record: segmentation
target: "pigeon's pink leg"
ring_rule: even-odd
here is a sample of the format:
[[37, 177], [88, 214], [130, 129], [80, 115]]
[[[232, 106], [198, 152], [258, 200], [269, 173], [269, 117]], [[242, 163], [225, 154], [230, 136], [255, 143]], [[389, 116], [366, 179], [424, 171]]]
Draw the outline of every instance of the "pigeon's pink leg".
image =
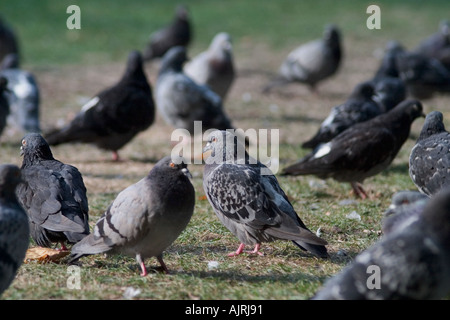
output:
[[259, 254], [258, 255], [262, 256], [265, 254], [259, 251], [260, 249], [261, 244], [259, 243], [257, 243], [254, 248], [254, 250], [249, 253], [255, 254]]
[[144, 263], [143, 259], [142, 259], [140, 254], [137, 254], [136, 257], [136, 259], [141, 268], [142, 273], [141, 271], [140, 275], [143, 277], [147, 275], [148, 273]]
[[112, 154], [112, 160], [115, 161], [119, 161], [120, 159], [119, 155], [117, 151], [113, 151]]
[[167, 275], [169, 272], [169, 271], [162, 258], [162, 256], [158, 256], [157, 259], [161, 266], [162, 272], [166, 273]]
[[62, 251], [67, 251], [68, 249], [65, 245], [63, 241], [61, 243], [60, 241], [61, 247], [59, 250]]
[[364, 189], [361, 184], [356, 182], [352, 182], [351, 184], [352, 188], [355, 193], [356, 194], [363, 199], [365, 199], [369, 197]]
[[243, 243], [241, 243], [236, 251], [232, 253], [229, 253], [228, 256], [231, 257], [236, 256], [242, 253], [245, 246], [245, 244]]

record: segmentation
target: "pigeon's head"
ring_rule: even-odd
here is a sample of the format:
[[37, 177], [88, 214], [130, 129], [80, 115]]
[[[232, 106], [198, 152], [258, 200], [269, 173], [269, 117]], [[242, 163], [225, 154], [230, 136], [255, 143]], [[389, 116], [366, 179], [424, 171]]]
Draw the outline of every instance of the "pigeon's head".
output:
[[205, 160], [206, 164], [220, 164], [225, 162], [234, 163], [238, 160], [244, 160], [248, 158], [248, 155], [245, 148], [245, 143], [243, 140], [242, 136], [238, 135], [232, 130], [214, 130], [209, 134], [208, 138], [207, 143], [203, 149], [203, 157]]
[[163, 158], [157, 162], [154, 168], [158, 168], [158, 170], [164, 170], [161, 172], [171, 173], [175, 173], [184, 175], [190, 178], [192, 178], [192, 176], [189, 171], [187, 167], [187, 163], [185, 159], [182, 157], [178, 155], [170, 155], [172, 156], [167, 156]]
[[14, 191], [17, 185], [21, 182], [22, 182], [21, 176], [21, 172], [18, 166], [11, 164], [4, 164], [0, 165], [0, 193], [7, 190], [15, 192]]
[[338, 27], [334, 24], [329, 24], [325, 26], [325, 27], [323, 35], [323, 38], [325, 41], [333, 46], [339, 46], [340, 44], [340, 33]]
[[420, 117], [425, 117], [422, 104], [419, 100], [415, 99], [407, 99], [398, 104], [398, 105], [387, 113], [393, 113], [402, 114], [408, 116], [411, 122]]
[[228, 33], [224, 32], [221, 32], [216, 35], [213, 39], [211, 45], [211, 50], [216, 51], [218, 51], [231, 52], [232, 48], [232, 42], [231, 37]]
[[442, 35], [444, 35], [450, 42], [450, 21], [448, 20], [442, 20], [440, 23], [439, 28]]
[[189, 11], [186, 5], [183, 5], [181, 4], [176, 7], [175, 12], [176, 19], [186, 21], [189, 19]]
[[186, 51], [186, 48], [183, 46], [175, 46], [168, 50], [164, 56], [163, 57], [161, 62], [160, 73], [161, 73], [167, 70], [172, 70], [177, 72], [181, 72], [183, 67], [183, 65], [188, 59]]
[[1, 65], [1, 69], [12, 69], [19, 68], [19, 55], [16, 53], [9, 53], [11, 54], [7, 54], [3, 59]]
[[373, 84], [369, 81], [365, 82], [364, 82], [357, 85], [353, 91], [352, 94], [353, 97], [370, 98], [374, 95], [374, 88]]
[[24, 164], [28, 162], [32, 162], [35, 160], [52, 160], [53, 156], [49, 145], [45, 139], [38, 133], [29, 133], [22, 139], [21, 146], [20, 151], [21, 149], [21, 155], [23, 156]]
[[424, 124], [420, 133], [419, 140], [421, 140], [438, 133], [445, 132], [445, 126], [443, 120], [443, 115], [441, 112], [437, 111], [432, 111], [426, 115], [426, 118]]
[[140, 68], [142, 68], [143, 59], [141, 54], [139, 51], [135, 50], [134, 50], [130, 52], [127, 59], [127, 69], [130, 70], [136, 70]]

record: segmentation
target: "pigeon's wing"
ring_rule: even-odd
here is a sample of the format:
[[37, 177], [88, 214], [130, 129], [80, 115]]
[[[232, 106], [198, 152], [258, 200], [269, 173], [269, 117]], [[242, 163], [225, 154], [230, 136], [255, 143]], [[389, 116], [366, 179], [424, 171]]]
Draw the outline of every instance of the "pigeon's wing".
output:
[[304, 240], [317, 245], [323, 245], [327, 243], [313, 234], [302, 225], [298, 223], [299, 218], [295, 213], [285, 194], [280, 189], [274, 177], [268, 178], [260, 174], [261, 166], [257, 165], [234, 165], [222, 164], [217, 167], [207, 179], [205, 186], [205, 190], [210, 201], [215, 211], [240, 224], [244, 224], [252, 228], [259, 229], [278, 237], [290, 240]]

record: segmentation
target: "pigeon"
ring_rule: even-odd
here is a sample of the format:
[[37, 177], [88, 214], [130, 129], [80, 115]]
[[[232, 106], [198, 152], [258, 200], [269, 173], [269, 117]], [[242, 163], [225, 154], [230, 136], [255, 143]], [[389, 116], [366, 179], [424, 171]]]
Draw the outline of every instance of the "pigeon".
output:
[[235, 78], [235, 71], [233, 59], [231, 38], [229, 34], [225, 32], [221, 32], [214, 37], [210, 46], [206, 51], [202, 52], [191, 60], [184, 68], [184, 73], [200, 85], [207, 85], [224, 100]]
[[312, 298], [312, 300], [390, 300], [409, 299], [413, 300], [442, 299], [450, 293], [450, 258], [448, 254], [450, 250], [450, 189], [445, 189], [429, 200], [421, 212], [419, 221], [408, 226], [394, 231], [383, 237], [358, 255], [354, 260], [339, 273], [327, 280], [324, 284]]
[[267, 93], [275, 87], [285, 85], [291, 83], [302, 83], [308, 85], [312, 91], [316, 91], [317, 84], [332, 76], [338, 71], [342, 58], [342, 48], [340, 31], [336, 25], [331, 24], [326, 26], [323, 34], [323, 38], [311, 41], [301, 45], [292, 51], [282, 63], [279, 69], [277, 77], [264, 87], [263, 92]]
[[67, 124], [62, 128], [51, 130], [44, 135], [49, 145], [57, 145], [65, 143], [92, 143], [102, 149], [113, 151], [113, 161], [119, 161], [118, 150], [128, 143], [139, 133], [149, 128], [155, 120], [155, 109], [151, 87], [144, 72], [141, 54], [137, 51], [133, 51], [129, 54], [126, 69], [120, 81], [113, 86], [102, 91], [84, 105], [79, 113]]
[[0, 137], [7, 124], [7, 119], [10, 113], [10, 109], [8, 100], [7, 100], [6, 96], [9, 92], [8, 85], [8, 80], [4, 77], [0, 75]]
[[205, 157], [210, 151], [212, 155], [205, 160], [203, 187], [208, 200], [222, 224], [238, 238], [241, 243], [236, 251], [228, 256], [236, 256], [242, 253], [245, 245], [254, 245], [253, 253], [263, 255], [259, 250], [262, 242], [271, 242], [277, 240], [290, 240], [303, 250], [307, 250], [318, 257], [325, 258], [329, 255], [325, 246], [327, 242], [310, 231], [298, 216], [288, 198], [280, 186], [277, 179], [267, 167], [255, 159], [249, 156], [241, 139], [229, 131], [216, 130], [211, 132], [208, 138], [208, 142], [203, 150]]
[[19, 46], [17, 37], [14, 31], [11, 27], [5, 20], [0, 17], [0, 61], [2, 61], [8, 54], [12, 53], [19, 54]]
[[379, 106], [382, 112], [383, 113], [387, 112], [406, 99], [407, 95], [407, 91], [406, 86], [402, 79], [398, 78], [392, 77], [387, 76], [372, 82], [374, 86], [374, 94], [373, 99]]
[[195, 190], [189, 179], [190, 175], [184, 160], [180, 157], [167, 156], [156, 163], [147, 176], [120, 192], [97, 222], [92, 233], [72, 247], [71, 252], [70, 263], [74, 263], [83, 256], [102, 253], [118, 253], [135, 257], [141, 268], [141, 276], [147, 275], [147, 270], [143, 261], [149, 257], [156, 257], [163, 271], [167, 273], [168, 269], [163, 260], [162, 254], [178, 237], [188, 224], [193, 214], [195, 202]]
[[382, 225], [382, 233], [385, 235], [399, 229], [404, 228], [420, 220], [420, 215], [429, 199], [428, 196], [418, 191], [405, 190], [395, 193], [392, 197], [391, 204], [383, 214]]
[[143, 54], [144, 61], [149, 61], [154, 59], [163, 57], [169, 49], [175, 46], [182, 46], [187, 47], [191, 41], [192, 33], [188, 8], [183, 5], [177, 5], [174, 19], [171, 24], [152, 33]]
[[417, 99], [427, 99], [432, 97], [434, 93], [438, 92], [445, 93], [450, 93], [450, 70], [448, 70], [436, 59], [427, 57], [421, 54], [414, 52], [404, 52], [396, 55], [396, 64], [400, 78], [404, 81], [408, 91], [408, 94]]
[[315, 148], [321, 144], [329, 141], [340, 133], [354, 124], [368, 120], [382, 113], [380, 106], [373, 99], [375, 92], [371, 82], [364, 82], [357, 85], [347, 100], [343, 103], [332, 108], [330, 113], [326, 119], [322, 123], [316, 134], [311, 138], [302, 144], [302, 148]]
[[18, 269], [23, 263], [29, 244], [30, 233], [27, 214], [23, 208], [19, 203], [15, 191], [17, 186], [21, 181], [21, 173], [18, 166], [10, 164], [1, 164], [0, 167], [0, 296], [10, 286], [14, 279]]
[[442, 20], [439, 24], [439, 30], [435, 33], [424, 39], [419, 44], [413, 51], [422, 54], [429, 58], [434, 58], [438, 60], [450, 71], [450, 20]]
[[388, 167], [394, 159], [409, 135], [412, 122], [417, 118], [424, 115], [421, 102], [414, 99], [407, 99], [388, 112], [363, 122], [358, 123], [345, 130], [327, 143], [322, 144], [303, 158], [282, 170], [282, 175], [314, 175], [322, 179], [331, 178], [341, 182], [349, 182], [354, 192], [363, 199], [369, 197], [361, 185], [366, 178], [376, 175]]
[[194, 134], [195, 122], [201, 120], [202, 131], [213, 129], [224, 130], [233, 128], [231, 121], [224, 111], [222, 100], [219, 95], [214, 92], [207, 86], [198, 84], [183, 72], [183, 65], [187, 59], [186, 48], [181, 46], [176, 46], [168, 51], [162, 60], [157, 79], [155, 90], [156, 101], [157, 107], [166, 122], [176, 129], [186, 129], [190, 134]]
[[385, 77], [398, 78], [400, 77], [398, 69], [396, 60], [398, 55], [402, 53], [406, 52], [405, 48], [400, 42], [395, 40], [391, 40], [386, 44], [385, 51], [384, 55], [380, 64], [374, 75], [372, 80], [375, 84], [379, 80], [385, 78]]
[[8, 80], [8, 87], [10, 91], [7, 95], [10, 107], [11, 122], [19, 129], [26, 133], [31, 132], [41, 132], [39, 115], [40, 91], [35, 76], [30, 72], [19, 68], [18, 55], [13, 53], [8, 55], [3, 59], [0, 72], [0, 76], [6, 77]]
[[425, 121], [419, 136], [415, 144], [410, 153], [409, 162], [409, 176], [420, 192], [430, 196], [436, 193], [444, 187], [450, 186], [450, 174], [448, 169], [450, 166], [450, 133], [446, 131], [443, 120], [443, 114], [438, 111], [433, 111], [427, 114]]
[[55, 159], [47, 142], [39, 133], [29, 133], [22, 139], [21, 154], [23, 158], [21, 169], [23, 181], [17, 188], [17, 197], [29, 215], [29, 219], [31, 236], [37, 245], [50, 248], [53, 243], [60, 243], [62, 250], [67, 250], [65, 243], [76, 243], [89, 234], [88, 215], [89, 208], [85, 185], [81, 174], [77, 168]]

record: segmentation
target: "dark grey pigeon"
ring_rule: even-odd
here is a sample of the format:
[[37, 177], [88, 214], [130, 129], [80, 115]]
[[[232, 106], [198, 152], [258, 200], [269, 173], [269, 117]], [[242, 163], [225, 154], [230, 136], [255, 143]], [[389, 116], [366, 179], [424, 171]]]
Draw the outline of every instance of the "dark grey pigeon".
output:
[[186, 165], [180, 157], [173, 158], [169, 156], [160, 160], [151, 170], [147, 176], [119, 193], [116, 198], [97, 222], [92, 233], [81, 241], [73, 246], [71, 252], [71, 262], [74, 262], [83, 256], [102, 253], [118, 253], [135, 257], [141, 268], [141, 276], [147, 275], [147, 270], [144, 263], [145, 258], [156, 257], [163, 271], [169, 272], [162, 258], [163, 253], [178, 237], [187, 226], [193, 213], [195, 202], [195, 190], [189, 179], [190, 175]]
[[14, 31], [8, 23], [4, 19], [0, 17], [0, 61], [2, 61], [8, 54], [12, 53], [19, 54], [19, 45], [17, 37]]
[[132, 51], [129, 55], [125, 72], [119, 82], [115, 85], [102, 91], [84, 105], [75, 118], [63, 127], [49, 132], [44, 136], [50, 145], [57, 145], [65, 143], [91, 143], [102, 149], [113, 151], [113, 160], [119, 160], [118, 150], [128, 143], [139, 133], [149, 128], [155, 119], [155, 110], [151, 88], [144, 72], [141, 54], [137, 51]]
[[419, 221], [420, 215], [429, 198], [428, 196], [418, 191], [405, 190], [397, 192], [393, 195], [391, 203], [387, 210], [383, 213], [382, 226], [382, 231], [384, 235], [388, 234], [396, 230], [407, 227], [410, 225]]
[[413, 51], [417, 52], [426, 56], [430, 58], [434, 58], [438, 60], [450, 71], [450, 20], [442, 20], [439, 24], [439, 30], [435, 33], [422, 40], [419, 44]]
[[17, 186], [21, 181], [21, 175], [20, 170], [17, 166], [9, 164], [2, 164], [0, 167], [0, 296], [10, 286], [16, 275], [17, 271], [24, 261], [25, 255], [29, 245], [30, 234], [27, 214], [18, 201], [15, 192]]
[[5, 96], [9, 93], [8, 84], [8, 80], [4, 77], [0, 76], [0, 137], [7, 124], [7, 119], [10, 113], [9, 103], [7, 97]]
[[187, 47], [191, 41], [192, 33], [188, 8], [183, 5], [178, 5], [175, 12], [175, 16], [171, 24], [168, 25], [163, 28], [156, 31], [150, 35], [149, 41], [143, 53], [144, 60], [147, 61], [164, 56], [169, 49], [175, 46], [182, 46]]
[[295, 163], [283, 169], [283, 175], [314, 175], [322, 179], [331, 178], [341, 182], [349, 182], [356, 194], [365, 199], [367, 195], [362, 186], [362, 182], [367, 178], [376, 175], [388, 167], [396, 156], [409, 135], [412, 122], [418, 117], [423, 116], [422, 105], [419, 100], [405, 100], [393, 109], [367, 121], [358, 123], [345, 130], [330, 141], [321, 145], [313, 151]]
[[396, 60], [398, 55], [407, 51], [400, 42], [395, 40], [390, 40], [386, 45], [384, 55], [380, 64], [374, 75], [373, 80], [374, 82], [378, 82], [378, 80], [388, 77], [398, 78], [400, 77], [398, 69]]
[[10, 121], [15, 127], [24, 132], [41, 132], [39, 115], [40, 95], [40, 91], [35, 76], [30, 72], [19, 68], [18, 59], [18, 54], [9, 54], [3, 59], [1, 67], [0, 75], [8, 79], [8, 87], [10, 91], [6, 94], [10, 107]]
[[450, 186], [450, 174], [448, 169], [450, 168], [450, 133], [445, 130], [442, 113], [438, 111], [432, 111], [427, 116], [419, 136], [415, 144], [410, 153], [409, 164], [409, 175], [419, 191], [429, 196], [434, 194], [444, 187]]
[[311, 90], [315, 91], [318, 84], [332, 76], [337, 72], [341, 63], [343, 53], [340, 32], [337, 26], [331, 24], [326, 26], [323, 34], [323, 38], [311, 41], [301, 45], [292, 51], [282, 63], [279, 69], [278, 76], [267, 85], [262, 91], [266, 93], [276, 87], [285, 85], [291, 83], [300, 83], [308, 85]]
[[55, 159], [46, 140], [39, 133], [29, 133], [22, 139], [21, 154], [23, 158], [21, 169], [24, 182], [19, 185], [17, 189], [18, 198], [28, 214], [30, 221], [30, 233], [37, 245], [45, 247], [51, 247], [53, 243], [60, 243], [63, 250], [66, 250], [65, 243], [76, 243], [89, 234], [88, 215], [89, 210], [85, 187], [82, 176], [76, 167], [61, 162]]
[[224, 100], [235, 78], [235, 70], [233, 58], [231, 36], [225, 32], [219, 32], [213, 39], [208, 49], [200, 53], [184, 66], [184, 73], [199, 84], [208, 86]]
[[406, 86], [402, 79], [398, 78], [390, 77], [383, 77], [374, 82], [374, 92], [373, 100], [379, 105], [382, 112], [387, 112], [406, 99], [407, 95]]
[[156, 102], [158, 109], [165, 120], [168, 124], [177, 129], [179, 128], [188, 130], [192, 134], [194, 134], [194, 121], [201, 121], [203, 132], [212, 128], [222, 130], [233, 128], [230, 120], [223, 109], [222, 101], [219, 95], [214, 92], [207, 86], [198, 84], [189, 77], [183, 71], [183, 65], [187, 59], [185, 47], [178, 46], [169, 50], [163, 58], [159, 72], [155, 90]]
[[343, 103], [332, 108], [330, 113], [326, 119], [322, 123], [318, 131], [313, 137], [302, 144], [302, 148], [316, 148], [319, 144], [324, 143], [329, 141], [340, 133], [354, 124], [368, 120], [382, 113], [380, 106], [374, 101], [373, 97], [375, 93], [371, 82], [364, 82], [356, 86], [347, 100]]
[[205, 193], [219, 220], [242, 242], [236, 252], [228, 254], [233, 257], [242, 253], [245, 245], [254, 245], [253, 253], [263, 254], [259, 252], [261, 243], [279, 240], [290, 240], [303, 250], [307, 250], [317, 256], [325, 258], [328, 254], [325, 246], [327, 242], [317, 236], [308, 229], [297, 214], [272, 172], [263, 164], [250, 157], [245, 150], [244, 144], [239, 141], [237, 136], [227, 131], [212, 131], [207, 144], [203, 150], [204, 154], [211, 151], [211, 155], [207, 160], [204, 168], [203, 185]]
[[421, 54], [414, 52], [405, 52], [397, 55], [396, 58], [396, 64], [400, 77], [405, 83], [408, 93], [412, 96], [418, 99], [424, 99], [431, 98], [436, 92], [446, 93], [450, 93], [450, 70], [446, 69], [437, 59], [427, 57]]
[[433, 300], [445, 298], [450, 292], [450, 189], [445, 189], [428, 201], [421, 214], [419, 221], [408, 226], [394, 231], [383, 237], [367, 249], [362, 252], [347, 266], [340, 272], [326, 281], [312, 299], [317, 300], [394, 300], [401, 299], [424, 300], [429, 299]]

